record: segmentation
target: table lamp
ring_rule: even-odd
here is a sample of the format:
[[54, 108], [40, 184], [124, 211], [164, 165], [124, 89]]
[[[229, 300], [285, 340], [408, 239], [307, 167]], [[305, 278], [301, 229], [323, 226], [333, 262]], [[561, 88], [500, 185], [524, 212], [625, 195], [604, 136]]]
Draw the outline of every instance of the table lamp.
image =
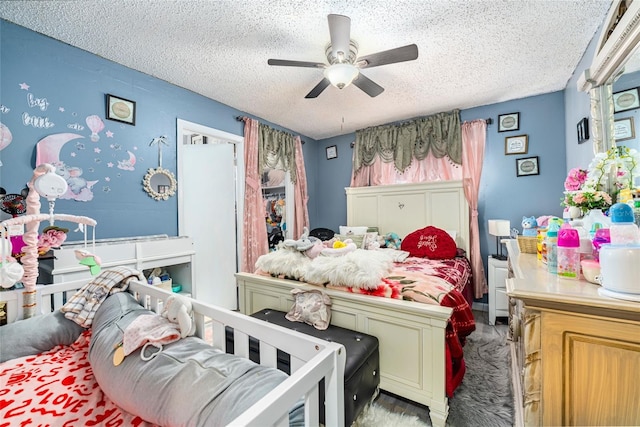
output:
[[501, 237], [510, 237], [510, 221], [501, 219], [494, 219], [492, 220], [488, 220], [488, 233], [491, 235], [496, 237], [496, 253], [491, 255], [493, 258], [501, 260], [506, 260], [507, 256], [503, 254], [502, 247], [500, 240]]

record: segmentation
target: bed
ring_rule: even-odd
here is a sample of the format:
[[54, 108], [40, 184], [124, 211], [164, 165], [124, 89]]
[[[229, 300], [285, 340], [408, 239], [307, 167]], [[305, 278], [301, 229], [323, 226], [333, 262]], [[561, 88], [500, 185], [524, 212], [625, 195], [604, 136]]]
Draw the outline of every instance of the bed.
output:
[[[202, 375], [194, 375], [200, 382], [175, 386], [176, 377], [155, 379], [144, 389], [145, 376], [158, 376], [156, 360], [180, 357], [196, 365], [210, 363], [203, 354], [215, 353], [215, 357], [224, 357], [223, 366], [237, 365], [246, 371], [240, 376], [254, 388], [262, 377], [265, 386], [272, 383], [267, 381], [273, 376], [276, 381], [260, 396], [246, 390], [239, 395], [248, 395], [244, 411], [229, 415], [230, 407], [237, 412], [244, 402], [226, 390], [218, 398], [224, 411], [231, 420], [222, 424], [243, 426], [284, 425], [318, 425], [318, 383], [324, 379], [326, 401], [325, 410], [327, 425], [343, 426], [344, 422], [343, 375], [345, 356], [342, 345], [327, 342], [224, 309], [191, 300], [196, 337], [188, 337], [167, 345], [159, 356], [148, 362], [140, 361], [135, 352], [128, 355], [122, 365], [116, 368], [111, 363], [113, 348], [109, 340], [103, 343], [106, 332], [116, 327], [101, 319], [98, 315], [107, 303], [117, 298], [116, 307], [135, 304], [133, 312], [141, 316], [146, 309], [159, 313], [172, 293], [133, 279], [127, 290], [108, 296], [94, 319], [93, 327], [84, 331], [77, 331], [75, 340], [66, 337], [67, 345], [47, 345], [52, 349], [6, 361], [0, 366], [0, 420], [0, 425], [17, 425], [22, 421], [35, 418], [51, 425], [63, 425], [63, 420], [71, 425], [92, 421], [97, 425], [132, 425], [145, 426], [157, 424], [174, 425], [220, 425], [220, 414], [198, 406], [199, 422], [182, 413], [197, 405], [193, 396], [205, 396], [215, 392], [213, 384], [204, 383]], [[44, 331], [35, 342], [30, 343], [34, 348], [60, 334], [60, 305], [85, 284], [87, 279], [48, 285], [38, 285], [35, 294], [37, 316], [22, 321], [22, 290], [0, 291], [3, 308], [17, 322], [0, 327], [3, 347], [1, 351], [8, 352], [8, 345], [12, 340], [10, 331], [22, 331], [21, 343], [29, 341], [33, 324]], [[290, 355], [292, 374], [288, 376], [275, 369], [278, 349]], [[259, 340], [260, 356], [259, 364], [249, 361], [249, 339]], [[233, 335], [234, 355], [224, 354], [230, 330]], [[125, 406], [136, 403], [136, 394], [143, 393], [144, 411], [139, 405], [131, 410]], [[153, 411], [160, 422], [150, 422], [138, 413]], [[113, 394], [129, 392], [124, 406], [113, 403], [124, 398]], [[188, 392], [181, 395], [173, 395], [186, 387]], [[237, 388], [235, 379], [227, 389]], [[127, 383], [123, 375], [131, 377], [131, 383]]]
[[[327, 285], [323, 290], [331, 299], [331, 324], [376, 336], [379, 340], [380, 362], [380, 388], [429, 407], [431, 421], [434, 426], [444, 426], [448, 413], [447, 377], [448, 359], [447, 335], [457, 308], [397, 299], [375, 297], [354, 292], [346, 292]], [[434, 183], [404, 184], [346, 189], [347, 201], [347, 226], [377, 227], [380, 234], [395, 232], [401, 237], [429, 225], [448, 231], [455, 231], [457, 247], [469, 254], [469, 209], [460, 180]], [[314, 290], [318, 286], [297, 281], [251, 273], [238, 273], [237, 279], [241, 312], [248, 314], [267, 308], [288, 311], [293, 303], [292, 290]], [[476, 325], [467, 325], [469, 333]], [[467, 315], [471, 312], [467, 304]]]

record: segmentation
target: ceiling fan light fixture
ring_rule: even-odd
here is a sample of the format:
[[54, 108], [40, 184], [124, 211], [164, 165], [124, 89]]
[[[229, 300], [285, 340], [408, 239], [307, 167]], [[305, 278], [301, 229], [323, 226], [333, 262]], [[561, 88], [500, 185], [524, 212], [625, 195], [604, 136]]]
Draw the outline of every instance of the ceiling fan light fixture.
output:
[[351, 84], [354, 79], [358, 76], [359, 72], [358, 68], [351, 64], [347, 63], [336, 63], [326, 68], [324, 72], [324, 76], [330, 81], [332, 85], [340, 89], [346, 87]]

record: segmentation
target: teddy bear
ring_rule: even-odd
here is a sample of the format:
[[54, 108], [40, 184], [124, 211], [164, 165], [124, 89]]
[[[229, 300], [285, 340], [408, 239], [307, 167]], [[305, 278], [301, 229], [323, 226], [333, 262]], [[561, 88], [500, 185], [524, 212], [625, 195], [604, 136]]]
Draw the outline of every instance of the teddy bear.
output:
[[527, 217], [523, 215], [522, 224], [523, 231], [521, 236], [536, 237], [537, 233], [538, 224], [535, 216]]
[[181, 338], [184, 338], [195, 334], [196, 326], [191, 317], [193, 311], [191, 302], [187, 298], [173, 293], [166, 301], [162, 311], [162, 316], [166, 318], [170, 321], [178, 324], [180, 328]]

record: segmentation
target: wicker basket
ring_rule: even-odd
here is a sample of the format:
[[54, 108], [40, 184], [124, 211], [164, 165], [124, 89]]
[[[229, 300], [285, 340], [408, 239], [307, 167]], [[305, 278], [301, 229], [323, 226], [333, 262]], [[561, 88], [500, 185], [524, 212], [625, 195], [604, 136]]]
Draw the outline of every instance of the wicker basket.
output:
[[518, 236], [517, 238], [519, 247], [521, 253], [530, 253], [537, 254], [537, 237], [523, 236]]

